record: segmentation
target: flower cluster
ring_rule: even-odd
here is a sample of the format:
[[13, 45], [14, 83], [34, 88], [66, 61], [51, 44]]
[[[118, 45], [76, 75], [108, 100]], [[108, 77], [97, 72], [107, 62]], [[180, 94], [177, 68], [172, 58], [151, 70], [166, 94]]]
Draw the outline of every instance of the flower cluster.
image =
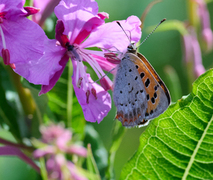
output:
[[[115, 51], [122, 53], [126, 51], [126, 48], [130, 43], [122, 29], [118, 26], [116, 22], [105, 23], [105, 18], [108, 18], [108, 14], [104, 12], [98, 13], [98, 4], [93, 0], [63, 0], [54, 2], [58, 5], [53, 9], [58, 19], [55, 31], [55, 39], [48, 39], [42, 29], [35, 23], [27, 19], [26, 16], [38, 12], [36, 8], [23, 8], [23, 0], [4, 0], [1, 2], [0, 17], [0, 28], [2, 44], [0, 46], [4, 63], [13, 67], [15, 72], [22, 76], [30, 82], [34, 84], [38, 84], [42, 85], [39, 95], [46, 93], [52, 89], [60, 77], [69, 59], [72, 59], [73, 71], [72, 81], [75, 93], [82, 108], [86, 120], [92, 122], [101, 122], [103, 118], [107, 115], [111, 108], [111, 98], [107, 90], [112, 89], [112, 82], [105, 74], [103, 70], [110, 70], [116, 66], [107, 60], [110, 58], [105, 58], [104, 53]], [[125, 20], [119, 21], [125, 31], [130, 34], [131, 40], [136, 42], [141, 38], [140, 20], [135, 16], [131, 16]], [[83, 62], [87, 62], [94, 70], [100, 80], [100, 85], [95, 82], [91, 79], [90, 74], [86, 73], [86, 67]], [[87, 48], [98, 47], [101, 51], [95, 51]], [[52, 7], [52, 3], [48, 1], [44, 1]]]
[[78, 172], [78, 168], [74, 165], [74, 163], [66, 159], [65, 155], [70, 154], [85, 157], [87, 156], [87, 150], [83, 147], [72, 143], [72, 134], [69, 130], [63, 129], [65, 128], [61, 125], [55, 125], [53, 124], [47, 127], [45, 126], [41, 126], [40, 130], [42, 135], [42, 142], [39, 141], [34, 139], [33, 142], [34, 144], [38, 149], [34, 151], [34, 157], [37, 158], [43, 157], [47, 157], [46, 167], [48, 173], [49, 179], [56, 179], [60, 180], [65, 179], [87, 179], [84, 177], [82, 177], [81, 173]]

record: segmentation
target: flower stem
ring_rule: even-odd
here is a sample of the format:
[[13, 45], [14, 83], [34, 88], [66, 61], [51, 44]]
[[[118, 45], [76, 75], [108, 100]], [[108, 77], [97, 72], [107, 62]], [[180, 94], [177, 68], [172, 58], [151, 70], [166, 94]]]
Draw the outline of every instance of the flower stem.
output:
[[32, 152], [36, 149], [33, 147], [27, 146], [23, 144], [14, 143], [10, 141], [0, 138], [0, 143], [6, 145], [18, 148], [24, 149], [30, 151], [28, 152]]
[[193, 26], [197, 31], [197, 28], [199, 24], [199, 19], [197, 11], [197, 4], [196, 2], [192, 0], [188, 0], [188, 17], [190, 25]]
[[39, 157], [40, 167], [41, 175], [43, 180], [48, 180], [48, 177], [45, 165], [45, 162], [43, 157], [41, 157], [40, 159]]
[[121, 123], [119, 121], [115, 121], [112, 133], [112, 145], [109, 151], [108, 162], [108, 167], [106, 175], [107, 179], [113, 179], [115, 178], [114, 169], [114, 164], [115, 156], [117, 152], [118, 148], [119, 148], [122, 141], [123, 137], [126, 132], [127, 129], [123, 127]]
[[68, 63], [68, 81], [67, 86], [68, 84], [67, 89], [67, 127], [71, 127], [72, 115], [72, 108], [73, 100], [72, 102], [73, 96], [73, 91], [72, 80], [71, 75], [72, 77], [73, 69], [72, 63], [70, 60]]

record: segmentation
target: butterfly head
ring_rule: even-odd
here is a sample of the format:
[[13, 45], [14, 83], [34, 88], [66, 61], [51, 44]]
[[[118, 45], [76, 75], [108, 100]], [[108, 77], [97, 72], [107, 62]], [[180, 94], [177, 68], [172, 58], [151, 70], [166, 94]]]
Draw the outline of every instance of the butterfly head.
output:
[[136, 48], [135, 43], [130, 43], [127, 48], [127, 52], [135, 54], [137, 53], [137, 46]]

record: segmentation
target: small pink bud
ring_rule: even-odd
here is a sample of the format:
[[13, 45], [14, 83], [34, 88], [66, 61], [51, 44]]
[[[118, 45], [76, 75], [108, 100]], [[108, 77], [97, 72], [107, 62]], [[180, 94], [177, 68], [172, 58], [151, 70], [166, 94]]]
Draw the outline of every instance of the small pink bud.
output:
[[27, 16], [35, 14], [39, 12], [41, 10], [39, 8], [31, 7], [24, 7], [24, 8], [27, 12], [28, 13], [24, 16]]
[[109, 19], [109, 14], [105, 12], [101, 12], [97, 14], [103, 21], [105, 18]]
[[9, 65], [10, 63], [10, 54], [8, 49], [4, 49], [3, 47], [2, 52], [2, 57], [5, 65]]
[[101, 86], [103, 87], [105, 91], [107, 91], [111, 89], [112, 89], [112, 88], [108, 82], [105, 78], [102, 78], [100, 81]]
[[97, 94], [95, 89], [93, 88], [92, 87], [91, 92], [95, 98], [96, 100], [97, 98]]
[[89, 99], [90, 91], [88, 89], [86, 92], [86, 103], [89, 104]]
[[11, 63], [9, 64], [12, 69], [16, 69], [16, 67], [14, 63]]

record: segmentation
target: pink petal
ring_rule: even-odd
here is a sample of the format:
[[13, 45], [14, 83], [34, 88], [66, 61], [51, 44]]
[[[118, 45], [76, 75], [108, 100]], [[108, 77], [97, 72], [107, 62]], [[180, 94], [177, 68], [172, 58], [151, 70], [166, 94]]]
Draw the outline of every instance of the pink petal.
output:
[[15, 63], [16, 67], [16, 72], [21, 75], [25, 78], [30, 82], [35, 84], [50, 85], [50, 80], [52, 84], [53, 83], [51, 80], [55, 75], [58, 72], [63, 68], [63, 64], [60, 64], [61, 59], [64, 55], [66, 51], [66, 49], [56, 45], [56, 40], [46, 40], [45, 43], [45, 49], [42, 49], [46, 52], [45, 53], [39, 60], [32, 60], [32, 57], [27, 63], [23, 62]]
[[64, 130], [63, 134], [60, 135], [56, 140], [56, 144], [59, 149], [65, 152], [67, 148], [67, 144], [71, 139], [71, 135], [70, 131], [66, 130]]
[[69, 153], [74, 154], [84, 157], [88, 156], [87, 155], [87, 149], [83, 147], [76, 145], [71, 145], [67, 150], [66, 152]]
[[58, 19], [63, 21], [65, 28], [64, 34], [66, 35], [71, 34], [70, 37], [70, 41], [72, 44], [84, 26], [85, 23], [90, 19], [94, 17], [95, 17], [98, 12], [98, 7], [97, 3], [93, 0], [79, 0], [77, 1], [62, 0], [57, 7], [56, 5], [55, 11], [54, 11]]
[[63, 34], [64, 32], [64, 25], [62, 21], [60, 20], [58, 20], [55, 28], [55, 33], [56, 31], [55, 36], [56, 40], [58, 40], [62, 47], [66, 47], [66, 44], [69, 43], [69, 40], [67, 36]]
[[45, 143], [52, 144], [50, 143], [55, 143], [56, 140], [61, 137], [66, 139], [66, 141], [72, 140], [71, 139], [71, 137], [72, 135], [70, 131], [65, 129], [61, 124], [55, 125], [56, 124], [52, 124], [48, 126], [42, 126], [40, 127], [40, 131], [42, 135], [42, 139]]
[[97, 15], [102, 19], [104, 20], [105, 18], [109, 19], [109, 14], [105, 12], [99, 12]]
[[[31, 65], [37, 64], [39, 59], [43, 55], [44, 47], [44, 40], [47, 39], [47, 38], [43, 30], [36, 24], [24, 17], [25, 18], [20, 18], [16, 20], [18, 21], [13, 21], [5, 20], [2, 27], [4, 35], [7, 48], [9, 50], [10, 54], [10, 62], [11, 64], [15, 64], [16, 67], [15, 72], [24, 77], [27, 78], [31, 75], [29, 74], [31, 73], [29, 69]], [[2, 49], [2, 45], [0, 42], [0, 49]], [[33, 82], [31, 79], [29, 81]]]
[[92, 93], [90, 93], [89, 99], [89, 103], [87, 103], [87, 100], [86, 93], [82, 88], [78, 88], [76, 85], [76, 63], [75, 61], [71, 61], [73, 62], [74, 71], [72, 79], [73, 81], [73, 86], [76, 96], [78, 99], [79, 103], [81, 106], [86, 120], [92, 122], [96, 122], [96, 120], [99, 124], [106, 115], [107, 115], [111, 108], [111, 99], [110, 94], [106, 91], [99, 85], [97, 83], [93, 83], [92, 79], [91, 79], [89, 74], [87, 74], [88, 78], [91, 83], [91, 86], [96, 90], [96, 94], [97, 98], [94, 97]]
[[74, 44], [79, 44], [88, 37], [93, 30], [99, 26], [104, 23], [104, 21], [96, 17], [94, 17], [92, 18], [85, 23], [78, 35], [73, 43]]
[[33, 157], [35, 158], [39, 158], [49, 154], [54, 154], [56, 151], [54, 147], [52, 146], [48, 146], [42, 149], [38, 149], [33, 152]]
[[96, 31], [92, 32], [90, 35], [81, 45], [82, 48], [89, 47], [94, 47], [94, 46], [107, 49], [118, 51], [118, 50], [121, 52], [126, 51], [127, 47], [130, 43], [130, 36], [132, 41], [136, 42], [140, 40], [141, 36], [141, 32], [140, 25], [141, 23], [139, 18], [135, 16], [130, 16], [127, 20], [119, 21], [128, 36], [128, 38], [121, 28], [115, 21], [113, 22], [104, 24], [98, 27]]
[[1, 0], [0, 12], [6, 12], [6, 15], [5, 16], [7, 20], [17, 20], [19, 17], [19, 15], [23, 15], [28, 13], [24, 10], [23, 6], [25, 2], [26, 1], [20, 0]]
[[[11, 63], [26, 63], [31, 60], [34, 59], [39, 59], [43, 54], [44, 44], [44, 40], [47, 39], [47, 38], [44, 32], [38, 25], [31, 21], [26, 18], [20, 18], [16, 21], [14, 21], [4, 20], [2, 28], [4, 33], [7, 49], [9, 50], [10, 54]], [[2, 44], [0, 44], [0, 48], [2, 49]]]
[[27, 16], [35, 14], [39, 12], [40, 10], [40, 9], [33, 7], [24, 7], [24, 8], [27, 12], [28, 13], [24, 16]]
[[49, 80], [49, 84], [47, 85], [42, 85], [41, 91], [40, 91], [39, 95], [49, 92], [55, 85], [58, 80], [63, 72], [64, 69], [68, 60], [69, 60], [69, 57], [65, 54], [61, 59], [59, 63], [59, 64], [61, 67], [61, 69], [55, 72], [54, 71], [54, 75], [53, 73], [52, 76]]

